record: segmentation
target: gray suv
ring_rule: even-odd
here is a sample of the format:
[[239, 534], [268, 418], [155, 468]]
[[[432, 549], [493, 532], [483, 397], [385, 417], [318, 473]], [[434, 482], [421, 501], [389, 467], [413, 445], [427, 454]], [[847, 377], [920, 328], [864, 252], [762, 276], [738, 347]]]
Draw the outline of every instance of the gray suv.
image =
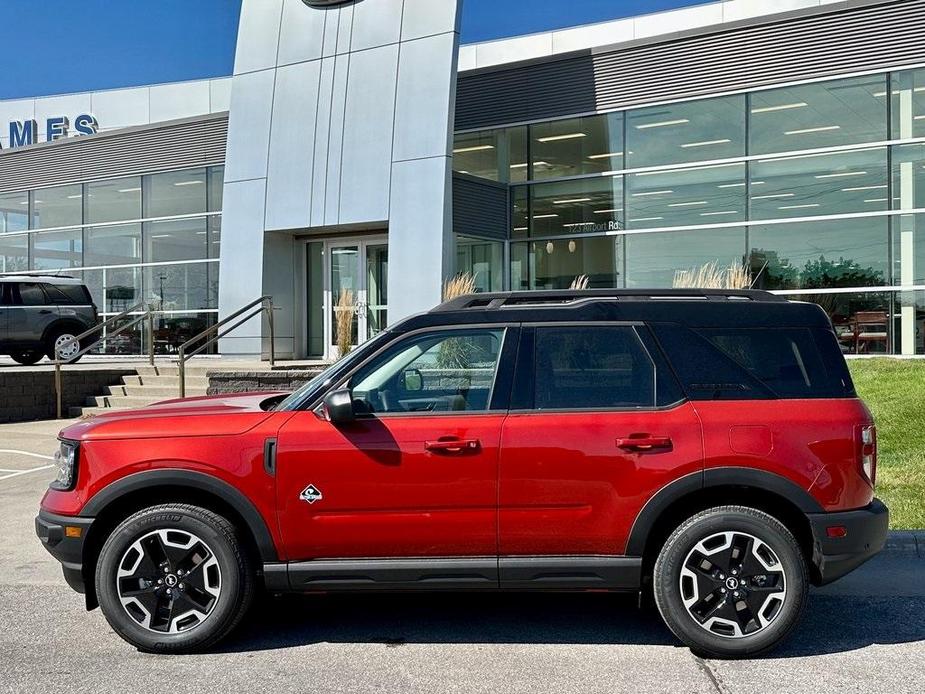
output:
[[87, 288], [79, 279], [60, 276], [37, 276], [18, 275], [0, 277], [0, 354], [7, 354], [20, 364], [33, 365], [45, 356], [54, 360], [56, 349], [63, 361], [75, 361], [82, 346], [76, 342], [64, 343], [97, 324], [97, 309]]

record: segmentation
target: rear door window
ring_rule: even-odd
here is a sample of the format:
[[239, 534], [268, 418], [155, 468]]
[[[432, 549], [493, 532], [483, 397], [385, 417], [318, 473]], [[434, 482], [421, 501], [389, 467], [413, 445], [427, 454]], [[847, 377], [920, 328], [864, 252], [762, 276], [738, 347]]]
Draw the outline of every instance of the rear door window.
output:
[[656, 373], [654, 364], [632, 326], [557, 326], [553, 327], [537, 327], [535, 333], [534, 372], [534, 408], [538, 410], [651, 408], [656, 404]]
[[86, 289], [81, 285], [67, 285], [63, 284], [59, 285], [45, 284], [44, 288], [50, 302], [55, 304], [66, 305], [89, 305], [91, 302]]

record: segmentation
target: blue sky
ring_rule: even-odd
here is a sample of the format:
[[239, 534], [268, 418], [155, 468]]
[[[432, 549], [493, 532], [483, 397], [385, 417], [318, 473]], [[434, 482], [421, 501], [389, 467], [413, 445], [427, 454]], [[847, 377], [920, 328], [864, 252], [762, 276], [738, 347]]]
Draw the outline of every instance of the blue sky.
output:
[[[3, 48], [3, 67], [0, 71], [0, 99], [104, 89], [228, 75], [232, 72], [240, 0], [0, 0], [0, 44]], [[462, 41], [473, 42], [605, 20], [699, 3], [704, 0], [463, 0]]]

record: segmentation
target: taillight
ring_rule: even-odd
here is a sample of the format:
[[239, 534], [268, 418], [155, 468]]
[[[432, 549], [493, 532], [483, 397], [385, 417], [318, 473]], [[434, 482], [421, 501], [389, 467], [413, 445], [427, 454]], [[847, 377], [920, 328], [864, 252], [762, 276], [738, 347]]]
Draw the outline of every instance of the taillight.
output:
[[877, 450], [876, 435], [876, 427], [873, 425], [864, 425], [856, 428], [857, 433], [858, 459], [859, 469], [863, 477], [874, 487], [876, 476]]

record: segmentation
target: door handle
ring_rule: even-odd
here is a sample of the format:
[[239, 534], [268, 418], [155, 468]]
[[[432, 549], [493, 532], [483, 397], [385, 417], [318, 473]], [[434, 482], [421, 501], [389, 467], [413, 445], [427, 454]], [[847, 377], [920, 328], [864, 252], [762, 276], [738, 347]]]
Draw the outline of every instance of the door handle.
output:
[[646, 451], [656, 449], [666, 449], [672, 447], [671, 437], [663, 436], [637, 435], [632, 435], [629, 437], [616, 439], [616, 446], [619, 448], [632, 451]]
[[52, 311], [47, 309], [43, 309], [39, 311], [39, 314], [51, 314], [52, 312]]
[[426, 441], [424, 445], [425, 450], [436, 452], [456, 454], [467, 452], [473, 452], [480, 449], [480, 441], [477, 439], [446, 439], [448, 440]]

